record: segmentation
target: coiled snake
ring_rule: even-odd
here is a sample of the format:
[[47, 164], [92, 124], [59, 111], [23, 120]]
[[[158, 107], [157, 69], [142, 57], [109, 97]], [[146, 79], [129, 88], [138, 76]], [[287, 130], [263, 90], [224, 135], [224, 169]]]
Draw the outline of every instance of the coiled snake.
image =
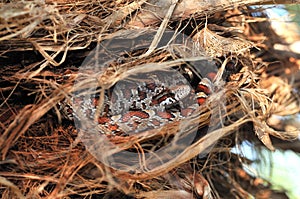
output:
[[[211, 94], [213, 86], [212, 81], [216, 73], [211, 72], [207, 73], [195, 86], [190, 85], [191, 77], [185, 78], [186, 74], [177, 70], [172, 70], [168, 71], [157, 71], [140, 74], [118, 82], [110, 89], [106, 92], [103, 107], [96, 121], [102, 128], [106, 128], [113, 135], [127, 135], [161, 127], [164, 125], [173, 121], [177, 121], [190, 115], [200, 106], [204, 104], [207, 97]], [[67, 118], [72, 119], [76, 118], [80, 120], [93, 120], [97, 111], [97, 107], [99, 103], [99, 96], [95, 95], [80, 97], [76, 96], [72, 98], [72, 106], [64, 104], [60, 107], [61, 111]], [[81, 116], [72, 108], [74, 107], [80, 108]]]

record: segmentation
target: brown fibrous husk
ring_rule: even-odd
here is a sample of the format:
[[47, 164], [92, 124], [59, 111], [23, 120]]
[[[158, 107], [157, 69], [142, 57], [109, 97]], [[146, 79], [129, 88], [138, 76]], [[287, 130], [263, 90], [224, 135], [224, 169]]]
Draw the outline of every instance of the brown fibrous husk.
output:
[[[1, 77], [0, 154], [0, 192], [3, 198], [80, 198], [96, 196], [106, 198], [128, 197], [139, 198], [229, 198], [234, 196], [238, 198], [262, 198], [286, 195], [271, 190], [271, 185], [264, 180], [250, 175], [243, 170], [242, 164], [250, 164], [251, 161], [231, 152], [232, 147], [248, 140], [258, 147], [265, 147], [272, 151], [277, 147], [272, 144], [273, 137], [287, 142], [296, 139], [299, 133], [297, 128], [288, 128], [283, 124], [274, 123], [274, 116], [290, 116], [299, 112], [299, 100], [295, 91], [300, 88], [297, 73], [300, 65], [299, 56], [290, 52], [279, 52], [275, 50], [272, 42], [282, 42], [273, 31], [268, 20], [262, 10], [259, 17], [253, 17], [250, 13], [255, 11], [245, 7], [215, 12], [211, 11], [206, 15], [202, 13], [186, 13], [182, 15], [170, 16], [166, 19], [150, 18], [148, 24], [137, 23], [138, 17], [145, 12], [145, 1], [87, 1], [83, 0], [69, 1], [16, 1], [1, 4], [0, 52], [2, 57]], [[215, 88], [204, 106], [185, 121], [198, 127], [186, 130], [185, 136], [209, 125], [219, 127], [200, 137], [171, 159], [158, 165], [144, 170], [119, 170], [112, 168], [98, 160], [93, 155], [101, 155], [108, 148], [107, 154], [115, 154], [115, 149], [100, 144], [101, 150], [89, 151], [81, 141], [86, 135], [84, 130], [76, 128], [73, 122], [64, 119], [59, 109], [59, 104], [70, 101], [75, 92], [82, 89], [95, 86], [93, 82], [84, 79], [80, 84], [74, 84], [75, 80], [87, 75], [98, 79], [97, 86], [107, 90], [118, 82], [138, 73], [169, 69], [180, 64], [184, 64], [188, 53], [190, 58], [215, 60], [220, 66], [214, 82]], [[130, 57], [121, 64], [112, 61], [107, 69], [99, 76], [78, 69], [80, 64], [93, 48], [102, 41], [116, 38], [121, 36], [128, 37], [153, 31], [158, 34], [166, 30], [166, 26], [160, 25], [160, 20], [164, 21], [171, 28], [185, 32], [194, 44], [151, 50], [139, 54], [134, 58]], [[137, 150], [144, 165], [152, 163], [142, 159], [146, 151], [143, 146], [157, 147], [157, 143], [163, 144], [178, 134], [179, 121], [165, 125], [160, 130], [155, 129], [128, 136], [111, 136], [109, 130], [103, 130], [109, 142], [121, 147], [122, 150]], [[233, 62], [232, 71], [225, 80], [226, 72]], [[172, 152], [181, 149], [181, 145], [173, 145]], [[218, 113], [213, 119], [211, 113]]]

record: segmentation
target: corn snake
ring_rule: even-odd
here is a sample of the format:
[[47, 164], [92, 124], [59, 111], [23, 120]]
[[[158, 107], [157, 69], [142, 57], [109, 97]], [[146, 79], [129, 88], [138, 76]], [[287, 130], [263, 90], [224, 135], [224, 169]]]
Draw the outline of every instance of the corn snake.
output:
[[[168, 123], [180, 120], [193, 114], [197, 108], [205, 103], [206, 99], [211, 93], [213, 89], [213, 85], [212, 81], [215, 75], [215, 72], [208, 72], [205, 76], [194, 83], [196, 85], [191, 85], [192, 78], [190, 72], [178, 72], [178, 70], [171, 70], [169, 71], [156, 71], [148, 73], [140, 74], [136, 77], [132, 77], [118, 82], [110, 89], [105, 94], [105, 98], [104, 103], [96, 122], [102, 128], [106, 128], [113, 135], [126, 135], [136, 133], [161, 127]], [[96, 110], [99, 103], [99, 95], [89, 95], [91, 96], [80, 97], [76, 96], [72, 98], [72, 104], [64, 102], [60, 106], [60, 111], [65, 118], [72, 120], [76, 119], [79, 120], [94, 120], [95, 114], [99, 114]], [[81, 116], [72, 108], [74, 107], [80, 108]]]

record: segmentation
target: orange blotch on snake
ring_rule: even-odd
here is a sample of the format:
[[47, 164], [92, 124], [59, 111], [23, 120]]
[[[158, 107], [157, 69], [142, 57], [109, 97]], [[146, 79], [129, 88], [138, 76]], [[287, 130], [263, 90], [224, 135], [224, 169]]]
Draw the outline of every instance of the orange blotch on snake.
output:
[[211, 92], [210, 88], [206, 85], [205, 85], [200, 82], [198, 85], [197, 90], [200, 91], [204, 92], [206, 94], [210, 94]]
[[142, 119], [144, 119], [149, 118], [149, 114], [143, 111], [130, 111], [126, 113], [125, 113], [122, 118], [122, 122], [127, 122], [133, 117], [138, 117]]
[[111, 122], [110, 118], [106, 117], [99, 117], [98, 119], [98, 123], [101, 124], [105, 124], [109, 122]]
[[207, 98], [202, 97], [198, 97], [200, 98], [197, 98], [197, 101], [199, 105], [201, 105], [205, 103], [206, 99]]
[[158, 112], [157, 115], [162, 118], [165, 119], [171, 119], [173, 117], [172, 114], [171, 114], [167, 112]]

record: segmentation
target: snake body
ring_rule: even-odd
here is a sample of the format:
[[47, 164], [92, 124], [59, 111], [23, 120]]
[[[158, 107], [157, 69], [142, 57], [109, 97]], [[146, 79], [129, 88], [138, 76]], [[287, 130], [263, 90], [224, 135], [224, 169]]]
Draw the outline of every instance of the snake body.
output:
[[[188, 80], [180, 73], [176, 70], [172, 71], [158, 71], [142, 74], [117, 82], [105, 95], [104, 103], [96, 122], [103, 128], [106, 128], [113, 135], [127, 135], [161, 127], [170, 122], [177, 121], [190, 115], [200, 106], [205, 103], [206, 99], [212, 92], [212, 84], [211, 80], [213, 77], [212, 73], [201, 79], [196, 86], [192, 86]], [[97, 112], [97, 107], [99, 104], [99, 97], [93, 95], [83, 98], [74, 96], [72, 100], [73, 106], [79, 107], [81, 112], [81, 117], [69, 106], [64, 108], [64, 115], [69, 115], [73, 115], [81, 120], [86, 119], [92, 120]], [[73, 118], [72, 116], [68, 118]]]

